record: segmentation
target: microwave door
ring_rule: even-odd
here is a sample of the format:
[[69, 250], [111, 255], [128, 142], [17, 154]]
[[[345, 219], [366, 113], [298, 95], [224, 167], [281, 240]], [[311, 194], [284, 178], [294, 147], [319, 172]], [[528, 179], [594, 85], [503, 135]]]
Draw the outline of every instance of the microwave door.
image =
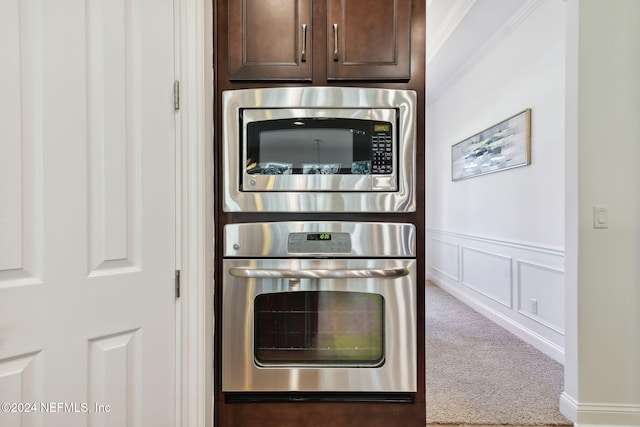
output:
[[[242, 191], [247, 191], [368, 192], [395, 182], [393, 177], [384, 180], [384, 175], [392, 175], [393, 168], [390, 159], [386, 170], [377, 166], [384, 155], [393, 160], [392, 122], [371, 121], [372, 109], [308, 109], [302, 110], [266, 109], [246, 110], [243, 115], [243, 156]], [[385, 128], [388, 135], [387, 154], [378, 138]], [[376, 110], [376, 115], [385, 118], [393, 118], [393, 110]], [[395, 188], [384, 187], [392, 192]]]

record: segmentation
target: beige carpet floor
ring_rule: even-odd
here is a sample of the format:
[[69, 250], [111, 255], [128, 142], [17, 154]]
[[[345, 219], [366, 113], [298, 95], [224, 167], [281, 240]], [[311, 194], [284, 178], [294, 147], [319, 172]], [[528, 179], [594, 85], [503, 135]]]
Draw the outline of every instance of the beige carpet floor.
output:
[[572, 425], [558, 410], [559, 397], [563, 387], [563, 366], [496, 324], [476, 312], [432, 283], [427, 282], [426, 291], [426, 382], [427, 422], [436, 424], [529, 425]]

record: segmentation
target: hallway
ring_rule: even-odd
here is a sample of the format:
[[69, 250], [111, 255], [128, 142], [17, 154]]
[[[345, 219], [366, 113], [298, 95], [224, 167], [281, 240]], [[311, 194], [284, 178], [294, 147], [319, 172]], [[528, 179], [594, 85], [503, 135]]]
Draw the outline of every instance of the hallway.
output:
[[477, 425], [489, 424], [538, 425], [561, 425], [569, 422], [559, 411], [559, 401], [563, 386], [564, 371], [563, 366], [506, 330], [483, 316], [432, 283], [426, 282], [426, 367], [427, 423], [467, 423]]

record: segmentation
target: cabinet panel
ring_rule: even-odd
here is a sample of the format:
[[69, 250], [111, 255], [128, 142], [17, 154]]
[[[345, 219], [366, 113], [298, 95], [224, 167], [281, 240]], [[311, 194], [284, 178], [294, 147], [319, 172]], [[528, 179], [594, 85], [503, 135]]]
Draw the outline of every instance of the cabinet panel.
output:
[[408, 80], [410, 76], [410, 42], [411, 20], [411, 0], [380, 0], [373, 2], [369, 0], [328, 0], [327, 41], [327, 79], [361, 79], [365, 80], [388, 79]]
[[228, 21], [229, 79], [234, 80], [253, 80], [264, 79], [287, 80], [311, 80], [311, 57], [312, 53], [311, 38], [311, 0], [229, 0]]

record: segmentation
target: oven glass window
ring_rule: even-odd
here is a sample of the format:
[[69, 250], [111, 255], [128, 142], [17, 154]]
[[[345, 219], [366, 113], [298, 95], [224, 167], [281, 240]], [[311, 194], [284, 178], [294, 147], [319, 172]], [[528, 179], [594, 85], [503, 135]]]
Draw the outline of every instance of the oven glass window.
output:
[[368, 175], [374, 173], [391, 173], [391, 158], [392, 148], [391, 123], [356, 119], [281, 119], [248, 123], [246, 147], [247, 153], [246, 172], [250, 174], [273, 175], [301, 174], [306, 175], [318, 174], [327, 175]]
[[255, 315], [254, 338], [255, 360], [258, 365], [318, 365], [375, 367], [384, 364], [384, 298], [378, 294], [354, 292], [320, 291], [301, 291], [257, 295], [254, 302]]

